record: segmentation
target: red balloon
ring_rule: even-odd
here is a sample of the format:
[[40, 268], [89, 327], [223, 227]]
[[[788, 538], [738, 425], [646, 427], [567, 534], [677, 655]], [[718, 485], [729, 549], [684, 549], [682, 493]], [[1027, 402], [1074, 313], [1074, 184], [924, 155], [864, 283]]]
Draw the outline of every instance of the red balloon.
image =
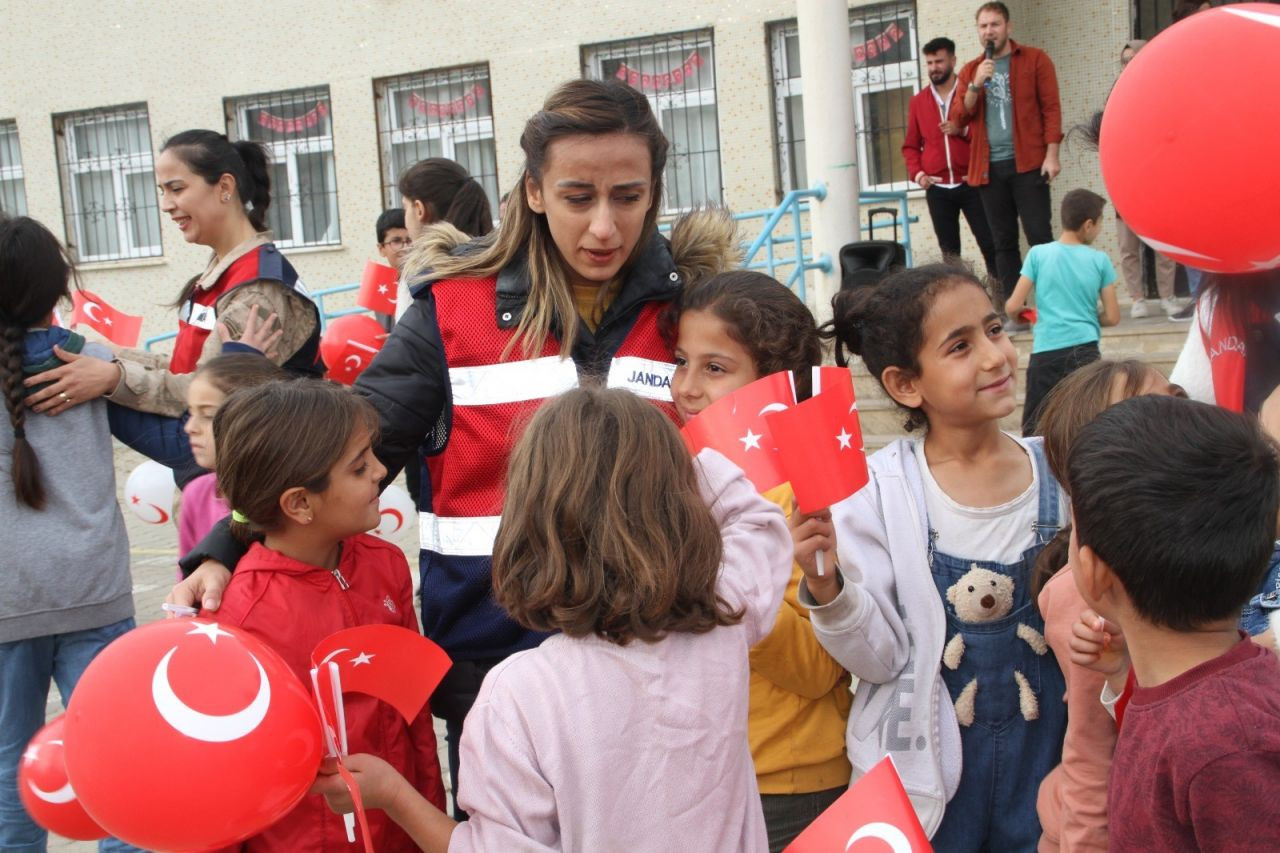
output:
[[1275, 226], [1280, 203], [1280, 169], [1271, 168], [1280, 134], [1265, 82], [1259, 79], [1259, 61], [1280, 52], [1280, 10], [1274, 5], [1251, 3], [1220, 7], [1193, 15], [1160, 33], [1135, 56], [1120, 77], [1107, 102], [1101, 129], [1100, 153], [1103, 178], [1118, 215], [1150, 245], [1175, 260], [1200, 269], [1231, 274], [1280, 268], [1280, 229]]
[[349, 315], [338, 318], [327, 325], [321, 339], [320, 350], [322, 359], [328, 368], [327, 377], [346, 385], [352, 385], [356, 378], [368, 365], [376, 353], [381, 349], [386, 331], [374, 318], [366, 315]]
[[96, 823], [82, 807], [68, 779], [64, 757], [64, 727], [65, 715], [59, 715], [37, 732], [30, 742], [18, 766], [18, 784], [20, 798], [27, 812], [37, 824], [58, 835], [77, 840], [95, 840], [107, 837], [109, 833]]
[[66, 763], [70, 779], [86, 811], [110, 834], [144, 849], [179, 851], [201, 850], [232, 844], [262, 830], [287, 813], [304, 795], [318, 770], [322, 754], [321, 729], [312, 696], [278, 655], [258, 639], [237, 628], [200, 618], [154, 622], [129, 632], [104, 649], [83, 673], [66, 713]]

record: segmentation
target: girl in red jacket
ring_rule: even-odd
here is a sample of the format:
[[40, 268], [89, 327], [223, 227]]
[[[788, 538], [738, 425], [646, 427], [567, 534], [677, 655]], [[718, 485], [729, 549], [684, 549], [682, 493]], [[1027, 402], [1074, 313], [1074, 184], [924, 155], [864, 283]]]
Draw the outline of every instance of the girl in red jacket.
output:
[[[371, 452], [378, 421], [371, 404], [330, 383], [278, 381], [233, 393], [214, 417], [218, 483], [233, 511], [232, 532], [253, 542], [228, 587], [218, 614], [219, 622], [235, 624], [263, 639], [281, 654], [304, 684], [309, 684], [310, 653], [317, 643], [338, 630], [366, 624], [395, 624], [418, 632], [409, 567], [401, 549], [365, 533], [379, 523], [379, 484], [386, 471]], [[390, 706], [368, 696], [350, 694], [344, 699], [350, 751], [375, 753], [396, 768], [428, 800], [441, 809], [445, 802], [430, 711], [425, 708], [410, 725]], [[275, 825], [238, 845], [244, 851], [346, 849], [343, 819], [329, 812], [320, 797], [309, 796]], [[418, 849], [382, 812], [370, 811], [368, 818], [374, 848], [383, 852]]]

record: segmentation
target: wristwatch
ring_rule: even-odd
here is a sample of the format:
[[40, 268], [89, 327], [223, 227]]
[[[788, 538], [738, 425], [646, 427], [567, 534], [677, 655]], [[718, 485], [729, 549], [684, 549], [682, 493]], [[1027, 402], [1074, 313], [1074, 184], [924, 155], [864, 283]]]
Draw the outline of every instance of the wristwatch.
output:
[[982, 91], [982, 87], [979, 86], [972, 82], [968, 83], [968, 90], [973, 92], [978, 93]]

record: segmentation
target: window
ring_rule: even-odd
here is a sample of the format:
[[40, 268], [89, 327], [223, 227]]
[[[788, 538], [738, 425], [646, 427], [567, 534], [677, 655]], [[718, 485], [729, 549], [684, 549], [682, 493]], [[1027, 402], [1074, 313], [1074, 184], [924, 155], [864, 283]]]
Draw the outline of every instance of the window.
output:
[[498, 209], [499, 190], [493, 122], [491, 90], [487, 64], [415, 73], [375, 81], [384, 204], [388, 207], [400, 206], [401, 200], [397, 185], [400, 175], [416, 162], [431, 157], [441, 157], [458, 162], [483, 186], [495, 217]]
[[332, 118], [328, 86], [225, 100], [228, 134], [234, 139], [245, 139], [265, 144], [270, 158], [271, 200], [267, 220], [276, 244], [283, 248], [340, 244], [338, 204], [334, 158]]
[[1150, 39], [1172, 22], [1172, 15], [1174, 8], [1179, 4], [1174, 0], [1133, 0], [1132, 9], [1132, 29], [1135, 39]]
[[664, 213], [676, 213], [703, 204], [720, 204], [722, 197], [719, 143], [712, 33], [708, 30], [591, 46], [583, 48], [583, 74], [590, 79], [617, 78], [646, 94], [670, 143], [664, 178]]
[[87, 262], [152, 257], [162, 254], [158, 207], [148, 115], [145, 104], [66, 114], [53, 117], [69, 242], [77, 260]]
[[[851, 62], [860, 187], [870, 190], [902, 190], [912, 187], [900, 153], [905, 135], [909, 101], [919, 86], [914, 5], [890, 3], [850, 9]], [[770, 26], [770, 38], [779, 185], [783, 192], [809, 186], [805, 158], [803, 84], [801, 79], [797, 25], [793, 20]]]
[[16, 120], [0, 121], [0, 212], [16, 215], [26, 215], [27, 211], [21, 155], [18, 138]]

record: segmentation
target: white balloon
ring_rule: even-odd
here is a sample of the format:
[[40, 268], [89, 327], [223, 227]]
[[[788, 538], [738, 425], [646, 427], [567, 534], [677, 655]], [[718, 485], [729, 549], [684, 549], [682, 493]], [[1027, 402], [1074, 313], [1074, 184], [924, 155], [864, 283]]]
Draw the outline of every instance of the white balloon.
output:
[[152, 524], [167, 524], [171, 517], [174, 498], [175, 480], [171, 469], [152, 460], [147, 460], [138, 466], [128, 477], [125, 487], [125, 505], [144, 522]]
[[371, 533], [384, 539], [389, 539], [402, 531], [416, 515], [414, 504], [407, 491], [398, 485], [392, 484], [387, 487], [381, 495], [379, 500], [380, 518], [379, 524]]

